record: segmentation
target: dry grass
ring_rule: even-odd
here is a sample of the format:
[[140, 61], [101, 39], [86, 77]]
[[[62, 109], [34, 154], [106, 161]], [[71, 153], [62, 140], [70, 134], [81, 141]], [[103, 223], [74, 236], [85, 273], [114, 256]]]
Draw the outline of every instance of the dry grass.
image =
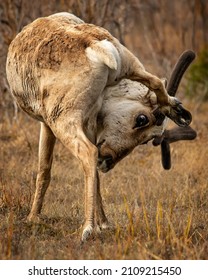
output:
[[0, 259], [208, 259], [208, 181], [207, 177], [208, 167], [207, 161], [208, 147], [208, 121], [207, 116], [208, 104], [201, 105], [196, 108], [190, 104], [188, 104], [195, 116], [193, 127], [198, 131], [198, 138], [193, 142], [184, 142], [172, 144], [172, 156], [173, 166], [171, 171], [164, 171], [161, 166], [159, 149], [149, 145], [137, 148], [112, 171], [105, 175], [101, 174], [101, 183], [105, 209], [110, 222], [114, 224], [114, 230], [107, 230], [80, 247], [80, 228], [83, 222], [84, 213], [83, 182], [82, 171], [77, 162], [61, 144], [57, 143], [55, 150], [52, 181], [47, 193], [42, 213], [44, 218], [41, 224], [26, 224], [26, 217], [30, 209], [34, 192], [37, 163], [39, 124], [20, 112], [17, 120], [10, 123], [8, 118], [2, 118], [0, 125], [0, 147], [1, 151], [0, 164]]

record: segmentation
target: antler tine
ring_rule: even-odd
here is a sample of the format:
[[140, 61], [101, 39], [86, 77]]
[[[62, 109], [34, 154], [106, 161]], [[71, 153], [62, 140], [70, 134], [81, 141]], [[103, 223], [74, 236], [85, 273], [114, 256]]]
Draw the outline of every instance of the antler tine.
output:
[[170, 143], [171, 143], [182, 140], [193, 140], [196, 138], [197, 134], [195, 130], [194, 130], [189, 126], [187, 127], [176, 127], [172, 129], [168, 130], [165, 130], [163, 134], [163, 138], [161, 142], [161, 151], [162, 163], [163, 167], [165, 170], [169, 170], [171, 167], [171, 162]]
[[171, 158], [170, 145], [168, 141], [167, 140], [163, 140], [161, 143], [161, 155], [162, 165], [165, 170], [169, 170], [171, 167]]
[[171, 143], [182, 140], [194, 140], [196, 138], [197, 134], [195, 130], [194, 130], [189, 126], [187, 127], [176, 127], [172, 129], [169, 130], [165, 130], [164, 135], [164, 140], [169, 141], [167, 142]]
[[167, 86], [167, 91], [170, 96], [175, 96], [176, 93], [181, 80], [183, 76], [183, 75], [188, 67], [195, 58], [195, 53], [191, 50], [187, 50], [182, 53], [182, 54], [175, 65], [171, 74], [170, 79]]

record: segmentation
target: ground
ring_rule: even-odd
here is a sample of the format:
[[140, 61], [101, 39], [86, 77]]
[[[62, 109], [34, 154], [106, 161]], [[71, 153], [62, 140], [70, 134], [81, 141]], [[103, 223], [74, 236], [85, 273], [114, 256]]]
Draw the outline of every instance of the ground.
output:
[[37, 168], [37, 163], [39, 128], [39, 123], [27, 116], [22, 112], [18, 112], [16, 120], [5, 116], [0, 121], [0, 149], [1, 153], [0, 164], [0, 259], [208, 259], [208, 253], [208, 166], [207, 162], [208, 146], [208, 121], [207, 117], [208, 103], [195, 103], [185, 99], [184, 103], [191, 111], [193, 115], [192, 127], [197, 130], [198, 136], [196, 140], [171, 144], [172, 158], [172, 169], [168, 171], [163, 170], [160, 160], [160, 149], [152, 146], [151, 143], [138, 147], [112, 170], [106, 174], [101, 174], [101, 188], [106, 214], [113, 228], [102, 232], [84, 244], [80, 243], [81, 232], [84, 216], [84, 190], [82, 169], [77, 161], [63, 146], [60, 142], [56, 143], [51, 183], [45, 198], [42, 214], [42, 221], [38, 224], [27, 223], [26, 218], [30, 210], [34, 193]]

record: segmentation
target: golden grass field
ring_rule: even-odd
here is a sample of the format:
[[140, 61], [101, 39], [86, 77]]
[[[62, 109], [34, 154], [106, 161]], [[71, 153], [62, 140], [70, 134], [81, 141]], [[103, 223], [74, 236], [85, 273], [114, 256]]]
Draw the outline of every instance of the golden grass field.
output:
[[39, 124], [20, 111], [16, 120], [12, 120], [4, 114], [0, 123], [0, 148], [1, 152], [0, 163], [0, 259], [196, 259], [208, 259], [208, 154], [208, 103], [199, 103], [195, 104], [185, 99], [183, 102], [193, 115], [192, 127], [197, 130], [198, 136], [196, 140], [188, 142], [179, 142], [172, 144], [172, 169], [168, 171], [163, 170], [160, 161], [160, 148], [153, 147], [151, 143], [137, 148], [111, 171], [105, 175], [101, 173], [101, 189], [106, 213], [114, 228], [107, 230], [80, 246], [81, 227], [84, 217], [84, 189], [82, 171], [77, 160], [57, 141], [55, 149], [51, 183], [47, 192], [42, 212], [43, 218], [41, 224], [31, 224], [26, 222], [26, 218], [29, 212], [34, 194], [37, 163], [39, 128]]

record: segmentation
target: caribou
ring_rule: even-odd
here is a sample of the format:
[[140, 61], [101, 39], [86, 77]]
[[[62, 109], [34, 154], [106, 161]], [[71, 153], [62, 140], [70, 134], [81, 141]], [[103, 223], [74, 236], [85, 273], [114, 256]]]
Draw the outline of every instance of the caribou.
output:
[[[86, 240], [94, 230], [108, 227], [108, 221], [104, 212], [99, 183], [99, 171], [106, 172], [113, 168], [117, 162], [126, 156], [137, 146], [152, 140], [155, 145], [161, 145], [163, 162], [166, 169], [170, 168], [170, 158], [169, 143], [179, 140], [196, 138], [195, 131], [190, 128], [191, 115], [174, 96], [184, 71], [193, 59], [194, 53], [190, 51], [181, 60], [173, 74], [167, 87], [165, 81], [146, 71], [139, 59], [135, 56], [105, 29], [85, 22], [70, 13], [59, 13], [46, 17], [39, 18], [25, 27], [14, 39], [9, 46], [6, 68], [7, 77], [11, 92], [19, 107], [29, 115], [41, 123], [39, 146], [39, 160], [35, 194], [28, 220], [35, 221], [39, 219], [44, 197], [50, 181], [54, 146], [57, 138], [79, 160], [83, 168], [85, 183], [85, 220], [82, 233], [82, 241]], [[171, 119], [180, 127], [170, 131], [165, 129], [167, 117]]]

